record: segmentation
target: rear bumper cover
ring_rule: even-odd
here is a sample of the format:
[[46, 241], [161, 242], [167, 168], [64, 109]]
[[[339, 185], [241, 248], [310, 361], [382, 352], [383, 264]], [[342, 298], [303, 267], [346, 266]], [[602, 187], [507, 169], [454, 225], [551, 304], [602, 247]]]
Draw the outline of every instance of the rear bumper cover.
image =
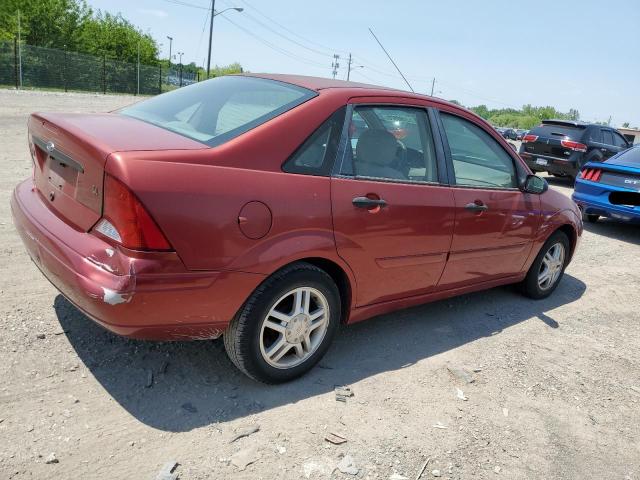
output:
[[[521, 152], [520, 155], [532, 171], [537, 172], [547, 172], [558, 175], [575, 177], [577, 174], [579, 169], [577, 161], [569, 159], [538, 155]], [[547, 165], [542, 165], [535, 162], [538, 157], [547, 160]]]
[[614, 205], [609, 202], [609, 194], [618, 191], [622, 189], [609, 188], [598, 183], [590, 182], [583, 180], [578, 180], [572, 198], [575, 202], [585, 214], [601, 216], [636, 223], [640, 223], [640, 207], [633, 207], [621, 205]]
[[114, 333], [139, 339], [176, 340], [215, 338], [221, 335], [230, 321], [246, 299], [265, 277], [259, 274], [239, 272], [196, 272], [187, 270], [175, 252], [142, 253], [114, 247], [93, 235], [76, 230], [55, 215], [44, 203], [38, 192], [33, 190], [31, 179], [17, 186], [10, 201], [14, 223], [31, 258], [46, 277], [65, 297], [96, 322]]

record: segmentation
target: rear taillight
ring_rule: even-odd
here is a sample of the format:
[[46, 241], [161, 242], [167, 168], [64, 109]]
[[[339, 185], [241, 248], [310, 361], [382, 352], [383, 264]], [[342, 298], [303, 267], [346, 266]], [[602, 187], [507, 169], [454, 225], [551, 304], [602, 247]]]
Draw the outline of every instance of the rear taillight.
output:
[[164, 235], [144, 207], [132, 192], [120, 181], [109, 175], [105, 175], [104, 185], [103, 216], [94, 227], [93, 231], [127, 248], [137, 250], [172, 250], [171, 246]]
[[534, 142], [539, 138], [537, 137], [539, 136], [535, 135], [528, 134], [524, 136], [522, 140], [522, 143]]
[[602, 173], [602, 169], [592, 168], [585, 168], [587, 169], [583, 169], [580, 173], [580, 177], [586, 180], [592, 181], [594, 182], [598, 182], [600, 178]]
[[561, 145], [564, 147], [574, 151], [582, 152], [586, 152], [588, 147], [584, 144], [570, 140], [561, 140]]

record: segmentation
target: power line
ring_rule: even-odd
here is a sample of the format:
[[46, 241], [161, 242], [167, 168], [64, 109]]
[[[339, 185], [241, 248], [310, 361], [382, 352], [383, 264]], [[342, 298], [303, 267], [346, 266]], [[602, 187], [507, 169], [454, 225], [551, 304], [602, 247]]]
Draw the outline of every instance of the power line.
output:
[[[284, 39], [315, 54], [325, 57], [331, 57], [331, 54], [326, 53], [321, 51], [307, 46], [302, 43], [295, 40], [279, 32], [255, 17], [249, 13], [245, 11], [243, 16], [250, 19], [267, 30]], [[229, 2], [222, 2], [228, 5], [229, 5]]]
[[272, 43], [260, 37], [254, 33], [231, 20], [223, 14], [220, 16], [233, 25], [255, 39], [272, 49], [290, 58], [306, 64], [312, 66], [319, 68], [326, 69], [325, 65], [303, 57], [301, 57], [283, 48], [279, 47]]
[[211, 9], [210, 7], [194, 4], [180, 0], [163, 0], [166, 2], [177, 5], [206, 10], [210, 11]]
[[391, 62], [403, 79], [411, 91], [414, 92], [414, 90], [407, 79], [406, 78], [390, 55], [379, 40], [378, 39], [370, 27], [369, 30], [372, 35], [376, 41], [385, 53]]
[[302, 36], [268, 16], [263, 12], [254, 6], [246, 0], [241, 0], [243, 3], [255, 11], [263, 17], [274, 24], [286, 31], [290, 34], [307, 43], [321, 49], [325, 50], [324, 54], [330, 56], [335, 52], [345, 54], [349, 53], [345, 50], [341, 50], [318, 43], [314, 41], [308, 39]]
[[[279, 32], [257, 19], [252, 15], [245, 13], [251, 20], [284, 39], [318, 55], [333, 57], [333, 52], [338, 52], [348, 54], [346, 50], [335, 49], [313, 41], [298, 34], [265, 14], [246, 0], [239, 0], [272, 23], [296, 37], [309, 44], [325, 50], [324, 52], [307, 46]], [[244, 32], [270, 48], [296, 61], [318, 68], [326, 68], [323, 64], [296, 54], [260, 37], [256, 34], [230, 20], [224, 15], [219, 15]], [[369, 70], [383, 76], [392, 78], [425, 82], [431, 82], [434, 77], [427, 77], [408, 75], [400, 75], [383, 70], [379, 65], [356, 53], [351, 58]], [[518, 108], [508, 103], [488, 97], [481, 93], [457, 85], [447, 81], [443, 81], [439, 79], [438, 82], [451, 88], [460, 91], [478, 99], [506, 106], [512, 108]], [[209, 15], [212, 8], [180, 0], [163, 0], [168, 3], [207, 11]], [[359, 71], [358, 74], [374, 82], [379, 82]], [[225, 4], [229, 5], [228, 1], [222, 0]], [[200, 48], [201, 39], [198, 48]]]

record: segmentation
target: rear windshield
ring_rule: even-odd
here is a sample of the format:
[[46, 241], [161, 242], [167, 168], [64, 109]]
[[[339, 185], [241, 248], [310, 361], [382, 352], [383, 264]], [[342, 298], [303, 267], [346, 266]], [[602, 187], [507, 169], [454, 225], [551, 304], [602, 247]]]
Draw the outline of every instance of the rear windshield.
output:
[[219, 145], [275, 117], [315, 96], [313, 91], [278, 81], [258, 78], [238, 76], [224, 76], [201, 82], [160, 95], [120, 110], [119, 113], [150, 123], [211, 146]]
[[624, 151], [617, 155], [605, 161], [607, 163], [625, 165], [631, 165], [640, 167], [640, 146], [636, 146]]
[[551, 138], [562, 138], [567, 137], [573, 140], [580, 140], [585, 132], [585, 127], [577, 127], [568, 125], [543, 124], [545, 123], [533, 128], [529, 133], [537, 136]]

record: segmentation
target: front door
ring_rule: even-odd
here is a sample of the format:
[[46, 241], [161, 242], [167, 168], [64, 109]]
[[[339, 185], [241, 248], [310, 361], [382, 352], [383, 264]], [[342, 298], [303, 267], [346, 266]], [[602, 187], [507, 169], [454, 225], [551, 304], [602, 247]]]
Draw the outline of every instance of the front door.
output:
[[360, 306], [425, 293], [435, 288], [445, 266], [453, 231], [453, 195], [449, 186], [442, 183], [429, 118], [425, 109], [411, 107], [383, 105], [361, 105], [351, 109], [349, 121], [349, 137], [343, 157], [339, 161], [337, 174], [332, 178], [331, 193], [335, 236], [338, 253], [350, 266], [355, 275], [357, 289], [356, 304]]
[[515, 160], [496, 139], [476, 123], [456, 115], [441, 112], [440, 116], [450, 168], [453, 174], [451, 181], [455, 204], [455, 225], [449, 260], [439, 285], [441, 289], [455, 288], [520, 273], [531, 250], [533, 237], [540, 224], [540, 196], [521, 192], [518, 188], [518, 175]]

